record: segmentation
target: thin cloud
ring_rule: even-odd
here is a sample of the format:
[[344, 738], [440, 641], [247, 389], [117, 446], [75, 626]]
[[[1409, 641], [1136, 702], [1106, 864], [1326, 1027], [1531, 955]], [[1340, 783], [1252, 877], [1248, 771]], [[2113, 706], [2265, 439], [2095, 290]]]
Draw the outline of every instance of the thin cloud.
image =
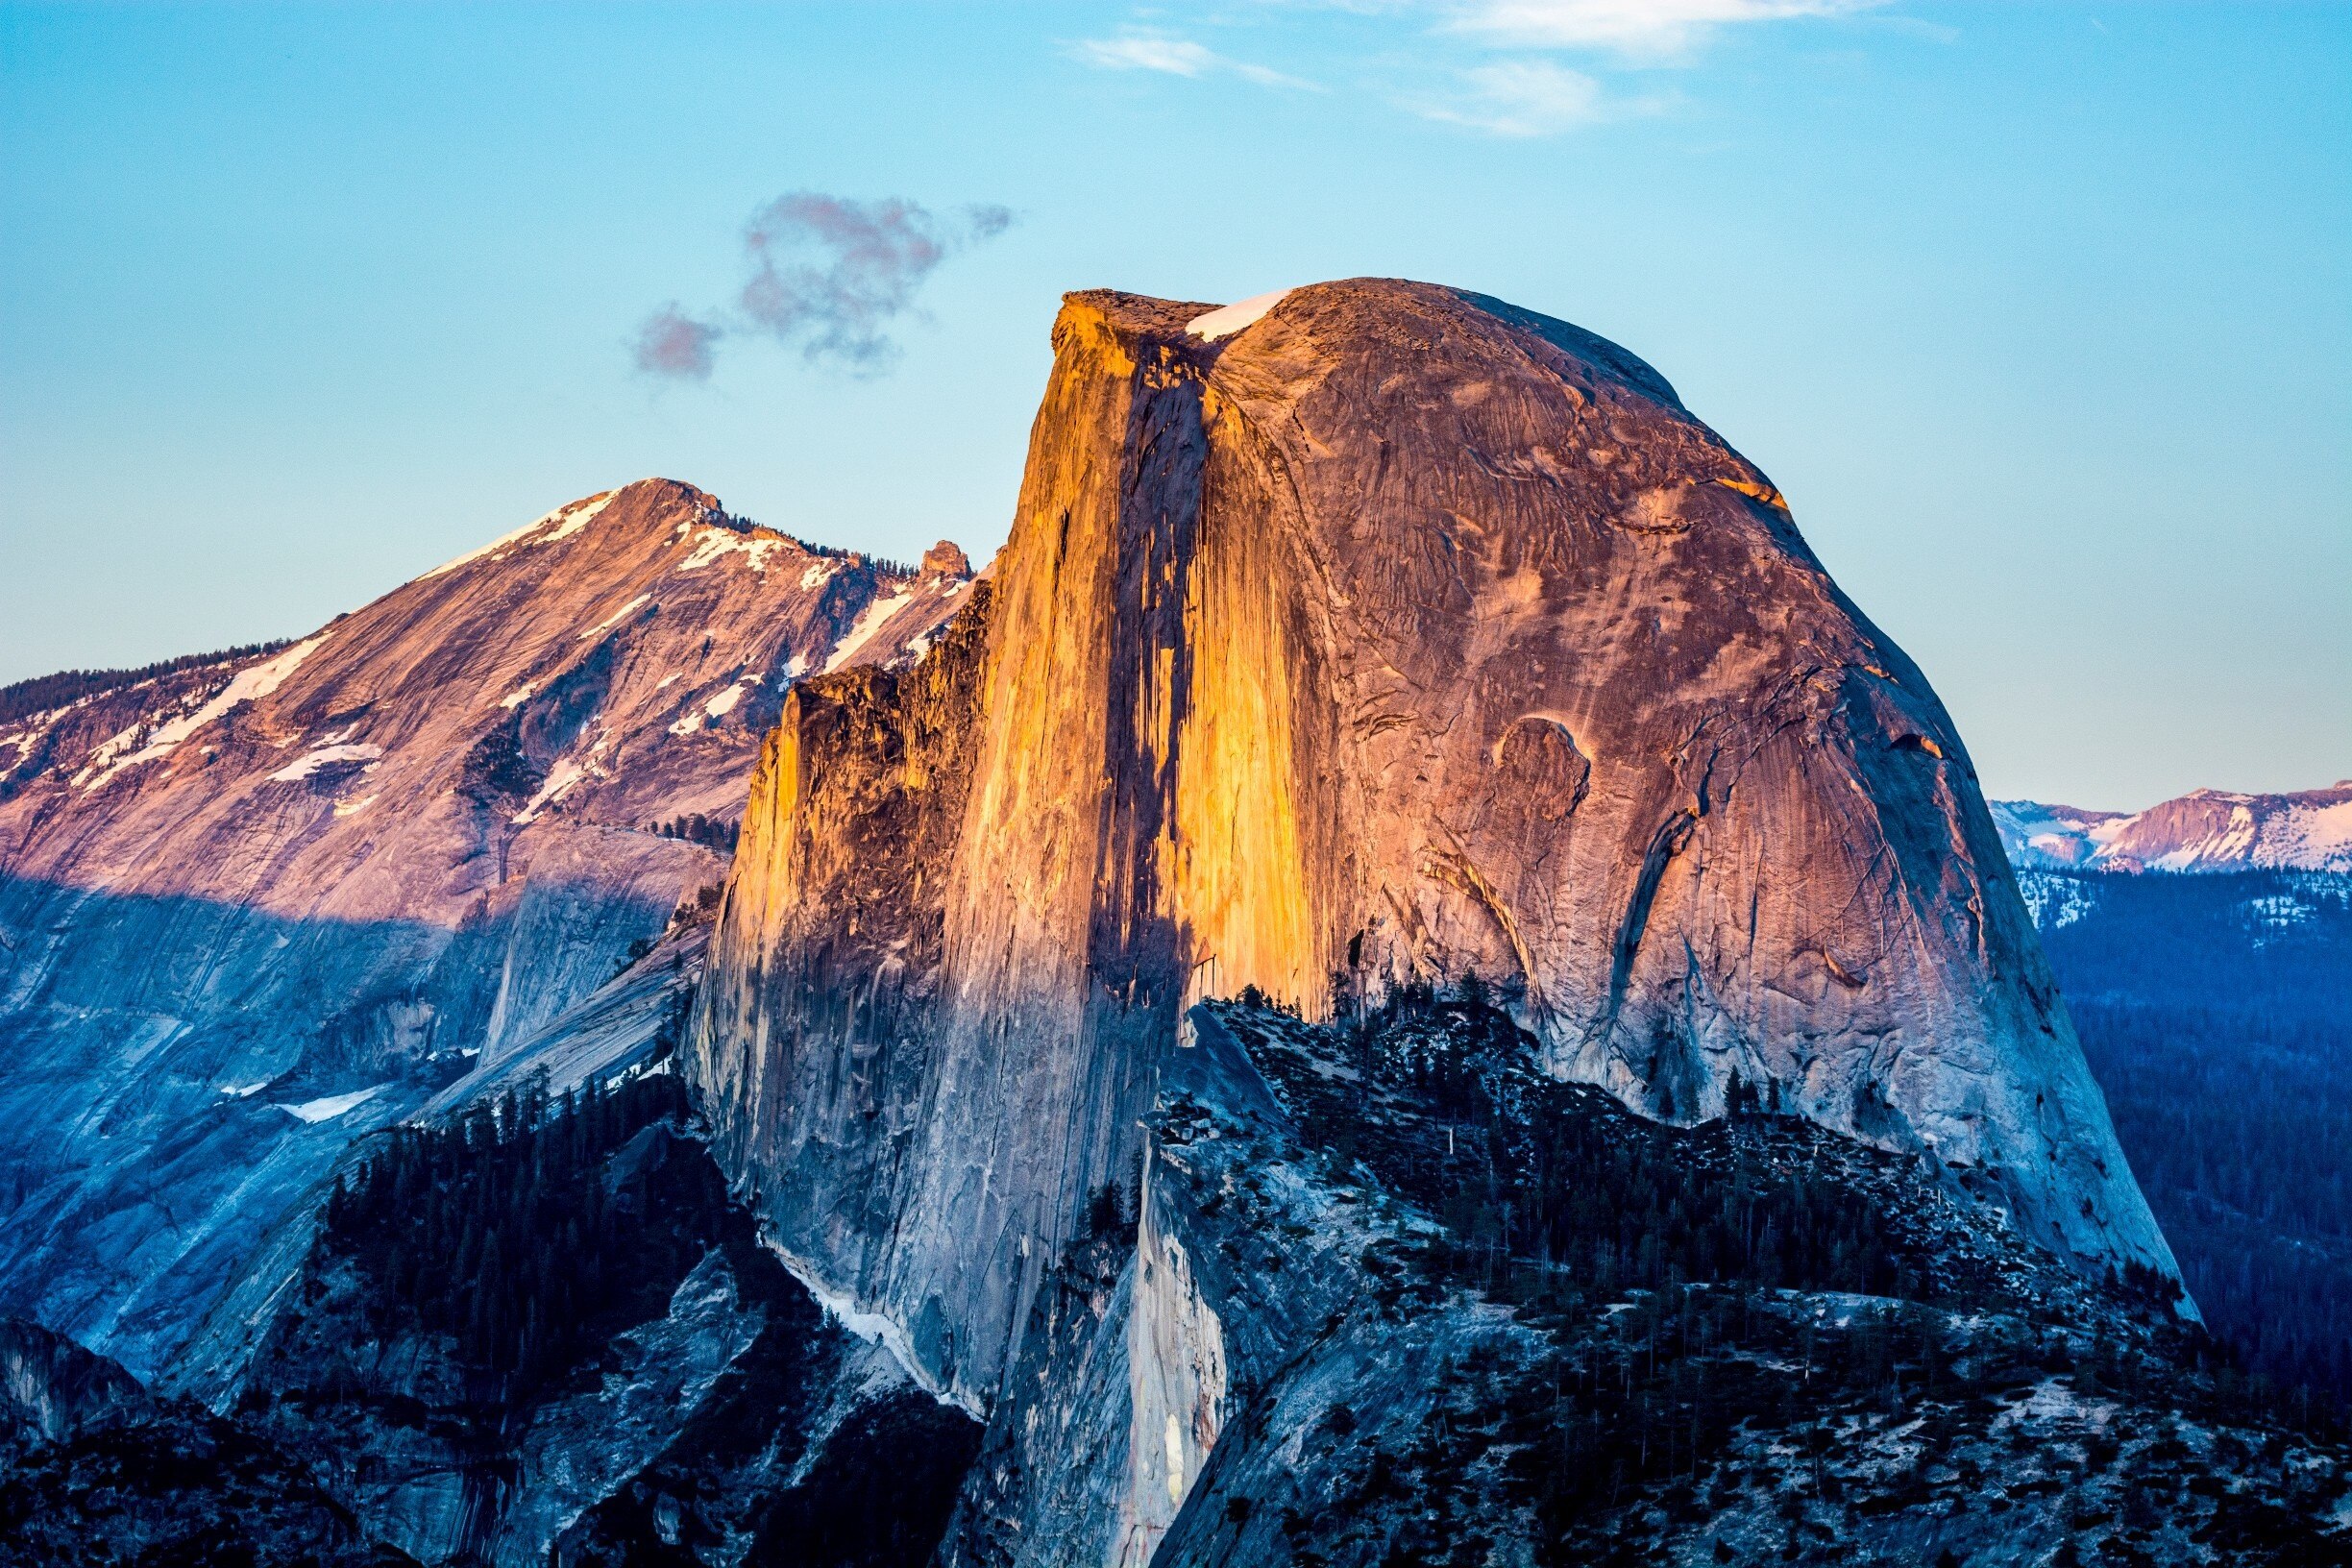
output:
[[1482, 36], [1498, 42], [1530, 47], [1605, 50], [1631, 60], [1655, 62], [1687, 58], [1721, 29], [1741, 24], [1850, 15], [1883, 4], [1885, 0], [1470, 0], [1456, 7], [1449, 30]]
[[1470, 127], [1500, 136], [1522, 138], [1555, 135], [1595, 123], [1610, 114], [1600, 84], [1590, 76], [1547, 61], [1505, 61], [1460, 73], [1461, 91], [1446, 97], [1409, 100], [1405, 106], [1427, 118]]
[[695, 317], [674, 304], [653, 313], [640, 326], [632, 355], [641, 373], [676, 379], [706, 380], [714, 367], [718, 344], [724, 338], [757, 334], [798, 349], [809, 362], [862, 376], [886, 371], [901, 352], [892, 330], [912, 311], [922, 284], [951, 256], [1003, 233], [1015, 221], [1012, 211], [999, 206], [971, 206], [944, 218], [903, 197], [864, 201], [814, 192], [786, 194], [755, 212], [745, 230], [747, 275], [732, 309]]
[[1113, 38], [1080, 40], [1068, 46], [1067, 54], [1079, 62], [1099, 69], [1146, 71], [1192, 79], [1220, 74], [1232, 75], [1261, 86], [1319, 90], [1315, 85], [1262, 65], [1227, 58], [1194, 41], [1152, 34], [1130, 34]]
[[674, 303], [650, 315], [640, 327], [634, 349], [634, 359], [640, 371], [683, 379], [707, 380], [714, 366], [715, 345], [723, 330], [687, 316]]

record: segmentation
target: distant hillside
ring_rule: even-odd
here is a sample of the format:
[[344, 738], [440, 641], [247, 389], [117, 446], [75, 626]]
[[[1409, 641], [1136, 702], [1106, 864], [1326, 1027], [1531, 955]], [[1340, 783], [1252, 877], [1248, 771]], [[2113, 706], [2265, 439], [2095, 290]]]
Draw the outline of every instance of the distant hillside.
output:
[[2352, 779], [2321, 790], [2258, 795], [2201, 789], [2134, 815], [2022, 800], [1990, 802], [1995, 820], [2012, 863], [2021, 869], [2094, 869], [2125, 871], [2202, 871], [2256, 869], [2352, 872]]
[[2195, 876], [2023, 870], [2020, 877], [2092, 1067], [2105, 1090], [2119, 1137], [2212, 1329], [2239, 1347], [2253, 1369], [2340, 1408], [2352, 1406], [2352, 876], [2261, 870]]

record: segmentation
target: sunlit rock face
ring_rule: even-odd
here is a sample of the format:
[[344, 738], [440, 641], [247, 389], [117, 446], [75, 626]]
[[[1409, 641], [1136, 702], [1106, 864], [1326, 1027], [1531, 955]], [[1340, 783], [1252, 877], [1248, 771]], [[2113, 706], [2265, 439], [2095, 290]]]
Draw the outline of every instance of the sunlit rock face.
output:
[[2021, 907], [1964, 747], [1923, 676], [1828, 580], [1768, 479], [1689, 413], [1655, 371], [1611, 343], [1496, 301], [1425, 284], [1364, 279], [1298, 289], [1239, 315], [1102, 291], [1067, 297], [1012, 534], [987, 594], [912, 671], [858, 674], [796, 688], [762, 759], [691, 1043], [721, 1155], [804, 1275], [886, 1324], [922, 1377], [977, 1411], [1001, 1397], [1042, 1271], [1079, 1237], [1091, 1193], [1134, 1178], [1140, 1117], [1189, 1003], [1253, 988], [1315, 1018], [1347, 1014], [1404, 985], [1482, 977], [1536, 1037], [1548, 1067], [1670, 1122], [1720, 1115], [1734, 1079], [1768, 1087], [1782, 1107], [1886, 1148], [1929, 1153], [2008, 1205], [2028, 1236], [2089, 1265], [2171, 1260], [2122, 1159]]
[[734, 821], [764, 736], [795, 680], [827, 670], [910, 660], [968, 593], [969, 571], [951, 546], [911, 570], [811, 547], [727, 514], [709, 494], [656, 478], [576, 502], [266, 656], [189, 670], [0, 724], [0, 1045], [12, 1066], [0, 1090], [0, 1309], [40, 1321], [153, 1376], [352, 1137], [409, 1113], [462, 1072], [490, 1069], [599, 987], [728, 863], [723, 835], [668, 836], [653, 828], [690, 815]]

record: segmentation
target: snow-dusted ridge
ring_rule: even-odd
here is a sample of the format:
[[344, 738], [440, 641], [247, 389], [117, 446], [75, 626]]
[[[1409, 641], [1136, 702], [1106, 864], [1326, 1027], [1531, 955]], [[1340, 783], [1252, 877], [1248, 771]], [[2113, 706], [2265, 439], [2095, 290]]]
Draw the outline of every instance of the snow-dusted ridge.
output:
[[2325, 789], [2277, 794], [2255, 794], [2200, 789], [2133, 815], [2021, 800], [1989, 802], [2011, 863], [2021, 870], [2101, 870], [2133, 872], [2176, 872], [2261, 870], [2352, 873], [2352, 779]]
[[223, 689], [195, 711], [160, 723], [148, 733], [144, 747], [118, 760], [117, 747], [127, 747], [137, 734], [136, 728], [125, 731], [98, 748], [72, 781], [85, 790], [97, 790], [133, 765], [162, 758], [185, 739], [244, 702], [257, 700], [274, 693], [331, 634], [324, 631], [239, 671]]
[[[565, 540], [581, 531], [609, 506], [622, 491], [615, 488], [550, 511], [522, 527], [421, 574], [415, 581], [430, 580], [482, 558], [501, 559], [503, 551], [511, 548], [551, 544]], [[551, 529], [543, 537], [533, 538], [543, 529]]]

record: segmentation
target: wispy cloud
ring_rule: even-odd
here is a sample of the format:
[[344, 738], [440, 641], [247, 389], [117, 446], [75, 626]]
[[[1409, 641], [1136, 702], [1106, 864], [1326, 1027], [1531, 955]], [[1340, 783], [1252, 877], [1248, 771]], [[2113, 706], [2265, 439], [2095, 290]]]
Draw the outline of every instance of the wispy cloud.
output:
[[811, 192], [785, 195], [754, 212], [744, 239], [748, 275], [732, 308], [696, 317], [673, 303], [646, 318], [632, 348], [637, 368], [648, 374], [680, 379], [706, 380], [714, 368], [718, 344], [724, 338], [757, 334], [798, 349], [811, 362], [863, 376], [886, 371], [900, 352], [892, 329], [912, 310], [923, 282], [953, 254], [1001, 233], [1014, 220], [1009, 208], [973, 205], [944, 219], [904, 197], [867, 201]]
[[723, 332], [721, 328], [688, 317], [674, 302], [652, 314], [641, 325], [634, 348], [634, 359], [640, 371], [686, 379], [706, 380], [714, 367], [715, 344]]
[[1688, 58], [1721, 29], [1741, 24], [1850, 15], [1883, 4], [1885, 0], [1461, 0], [1450, 8], [1449, 29], [1504, 43], [1529, 47], [1605, 50], [1632, 61], [1656, 63]]
[[[1693, 64], [1708, 44], [1732, 29], [1874, 14], [1880, 25], [1927, 27], [1887, 12], [1896, 0], [1287, 0], [1304, 10], [1352, 13], [1359, 31], [1406, 27], [1415, 36], [1410, 49], [1388, 45], [1356, 62], [1364, 86], [1421, 117], [1511, 138], [1549, 137], [1603, 122], [1671, 112], [1681, 95], [1629, 86], [1629, 80], [1655, 67]], [[1063, 45], [1068, 57], [1097, 69], [1151, 72], [1189, 79], [1228, 75], [1266, 85], [1326, 90], [1323, 86], [1222, 54], [1189, 37], [1137, 26], [1114, 36]]]
[[1261, 86], [1321, 90], [1313, 84], [1258, 64], [1231, 59], [1191, 40], [1150, 33], [1129, 33], [1114, 38], [1081, 39], [1066, 48], [1071, 59], [1097, 69], [1148, 71], [1189, 78], [1225, 74], [1235, 76]]
[[1498, 135], [1519, 138], [1554, 135], [1596, 122], [1609, 115], [1600, 83], [1586, 74], [1541, 60], [1510, 60], [1460, 72], [1458, 90], [1448, 94], [1408, 98], [1405, 106], [1430, 119], [1467, 126]]

